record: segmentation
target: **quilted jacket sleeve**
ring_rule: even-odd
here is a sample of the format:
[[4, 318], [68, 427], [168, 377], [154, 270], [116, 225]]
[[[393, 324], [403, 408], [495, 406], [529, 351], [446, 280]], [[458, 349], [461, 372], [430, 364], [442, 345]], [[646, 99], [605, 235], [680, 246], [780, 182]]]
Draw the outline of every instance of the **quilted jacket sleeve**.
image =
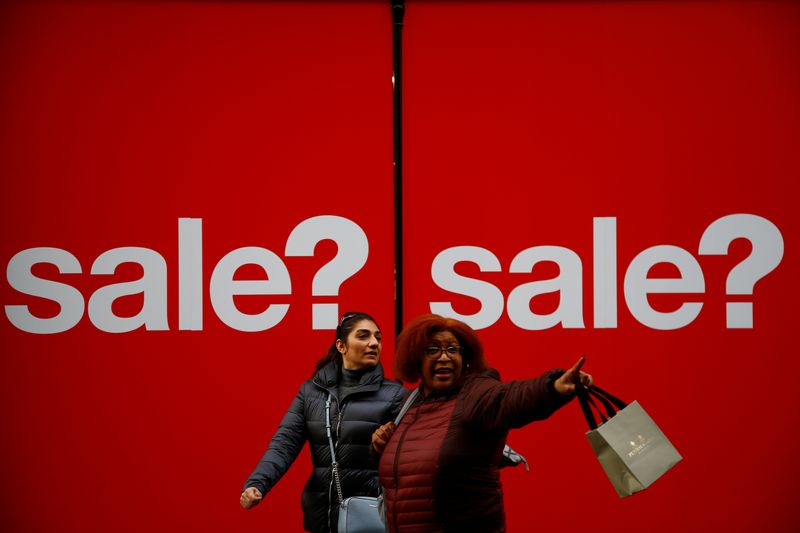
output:
[[570, 401], [573, 396], [561, 396], [553, 387], [553, 382], [565, 371], [556, 369], [535, 378], [504, 383], [499, 380], [499, 374], [494, 370], [490, 370], [469, 380], [463, 393], [463, 415], [466, 422], [486, 430], [504, 430], [521, 427], [534, 421], [546, 419], [558, 409]]
[[304, 385], [300, 389], [283, 418], [267, 449], [262, 458], [248, 479], [243, 488], [255, 487], [265, 496], [285, 473], [299, 454], [307, 439], [304, 411]]

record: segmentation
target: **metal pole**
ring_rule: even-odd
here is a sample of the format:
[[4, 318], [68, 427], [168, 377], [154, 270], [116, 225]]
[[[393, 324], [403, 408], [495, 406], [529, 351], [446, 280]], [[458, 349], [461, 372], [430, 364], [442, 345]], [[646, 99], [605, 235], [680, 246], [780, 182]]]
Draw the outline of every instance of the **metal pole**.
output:
[[399, 335], [403, 325], [403, 263], [402, 186], [402, 33], [405, 4], [404, 0], [390, 0], [393, 26], [393, 112], [394, 160], [394, 225], [395, 247], [395, 334]]

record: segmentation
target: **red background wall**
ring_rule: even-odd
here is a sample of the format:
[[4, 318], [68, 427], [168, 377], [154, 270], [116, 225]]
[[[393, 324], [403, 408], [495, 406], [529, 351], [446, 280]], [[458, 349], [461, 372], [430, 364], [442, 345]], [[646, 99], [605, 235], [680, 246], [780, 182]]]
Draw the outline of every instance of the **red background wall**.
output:
[[[122, 246], [150, 247], [166, 259], [169, 331], [100, 332], [86, 315], [74, 328], [48, 336], [24, 332], [0, 315], [0, 410], [1, 444], [0, 524], [12, 531], [231, 531], [300, 531], [299, 493], [310, 469], [306, 451], [260, 507], [247, 514], [238, 507], [238, 494], [300, 384], [331, 340], [331, 332], [311, 329], [312, 302], [371, 311], [391, 338], [393, 315], [390, 13], [385, 2], [112, 2], [4, 3], [0, 9], [0, 193], [0, 258], [5, 266], [21, 250], [44, 246], [66, 249], [80, 261], [82, 274], [60, 274], [53, 266], [37, 265], [35, 274], [77, 287], [87, 301], [96, 288], [140, 278], [142, 268], [125, 264], [112, 275], [90, 275], [91, 264], [103, 251]], [[524, 378], [588, 355], [587, 368], [606, 389], [643, 404], [684, 456], [684, 462], [642, 494], [619, 501], [589, 448], [578, 408], [572, 404], [549, 421], [511, 433], [510, 442], [533, 462], [532, 471], [512, 470], [503, 474], [510, 531], [649, 528], [658, 531], [794, 531], [798, 525], [793, 482], [800, 470], [794, 449], [798, 420], [793, 390], [800, 366], [793, 348], [793, 310], [798, 297], [794, 185], [799, 175], [800, 6], [793, 2], [460, 3], [408, 2], [405, 33], [405, 320], [430, 310], [430, 302], [449, 301], [463, 315], [481, 310], [476, 299], [446, 291], [432, 282], [431, 263], [441, 251], [456, 246], [480, 246], [496, 256], [502, 271], [485, 273], [466, 261], [456, 271], [494, 285], [506, 296], [518, 285], [559, 275], [552, 263], [539, 264], [531, 273], [509, 273], [510, 261], [523, 249], [547, 244], [572, 249], [581, 259], [584, 328], [520, 329], [505, 313], [481, 333], [490, 362], [508, 379]], [[271, 304], [290, 304], [283, 321], [258, 334], [238, 331], [220, 321], [209, 302], [208, 283], [215, 264], [232, 249], [261, 246], [282, 258], [292, 278], [291, 295], [236, 297], [239, 308], [255, 314]], [[663, 331], [644, 326], [630, 313], [623, 297], [624, 271], [643, 249], [669, 243], [696, 256], [706, 281], [703, 294], [650, 296], [652, 306], [667, 313], [686, 301], [704, 304], [698, 317], [686, 327]], [[786, 246], [780, 266], [757, 282], [752, 296], [726, 296], [726, 277], [751, 251], [748, 241], [737, 239], [726, 256], [698, 255], [699, 239], [712, 221], [735, 212], [759, 215], [776, 225]], [[312, 257], [286, 257], [286, 237], [304, 219], [332, 214], [358, 223], [370, 240], [367, 264], [343, 283], [336, 298], [312, 295], [312, 278], [336, 254], [336, 244], [322, 241]], [[178, 221], [182, 216], [203, 219], [203, 330], [178, 330]], [[618, 327], [593, 326], [592, 217], [617, 217]], [[3, 306], [26, 305], [40, 318], [59, 313], [54, 303], [14, 290], [3, 276], [0, 291]], [[753, 301], [753, 328], [726, 328], [725, 302]], [[534, 298], [531, 311], [543, 315], [560, 307], [558, 293]], [[141, 295], [117, 300], [114, 313], [131, 317], [142, 307]], [[239, 279], [264, 278], [258, 267], [245, 267]], [[675, 276], [669, 265], [657, 265], [652, 276]], [[383, 363], [390, 370], [394, 348], [388, 338]]]

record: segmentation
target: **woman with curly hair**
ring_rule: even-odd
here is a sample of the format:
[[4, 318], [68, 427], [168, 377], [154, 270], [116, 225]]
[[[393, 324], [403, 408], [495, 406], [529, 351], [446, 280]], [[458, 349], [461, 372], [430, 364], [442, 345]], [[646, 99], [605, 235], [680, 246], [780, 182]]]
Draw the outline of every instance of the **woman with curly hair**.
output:
[[424, 315], [411, 322], [398, 337], [395, 362], [396, 375], [405, 381], [419, 382], [419, 393], [397, 428], [390, 422], [380, 427], [373, 435], [372, 442], [376, 452], [380, 453], [379, 476], [385, 492], [386, 518], [391, 533], [410, 533], [469, 532], [492, 533], [505, 531], [505, 518], [499, 466], [508, 431], [548, 417], [574, 397], [576, 379], [588, 387], [592, 381], [591, 376], [581, 371], [584, 357], [568, 370], [552, 370], [537, 378], [503, 383], [498, 373], [487, 365], [479, 338], [472, 328], [460, 321], [435, 315]]

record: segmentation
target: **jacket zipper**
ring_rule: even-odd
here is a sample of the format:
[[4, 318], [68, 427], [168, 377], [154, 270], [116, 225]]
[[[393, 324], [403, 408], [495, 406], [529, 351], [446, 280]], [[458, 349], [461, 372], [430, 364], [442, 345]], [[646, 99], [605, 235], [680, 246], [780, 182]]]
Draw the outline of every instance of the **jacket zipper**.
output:
[[[331, 473], [331, 479], [328, 490], [329, 502], [328, 522], [329, 530], [332, 532], [336, 530], [332, 526], [333, 494], [333, 487], [334, 483], [333, 476]], [[336, 438], [334, 442], [334, 449], [338, 449], [338, 441], [344, 408], [346, 404], [342, 403], [341, 408], [338, 412], [338, 417], [335, 431], [336, 435]], [[327, 393], [329, 390], [326, 386], [319, 382], [314, 379], [312, 383]], [[335, 393], [333, 396], [334, 401], [339, 405], [339, 400]], [[369, 390], [359, 390], [350, 394], [365, 392], [372, 392]]]
[[343, 416], [343, 414], [346, 404], [342, 404], [340, 409], [338, 413], [338, 417], [336, 429], [336, 439], [334, 443], [334, 445], [338, 452], [338, 442], [340, 433], [340, 429]]

